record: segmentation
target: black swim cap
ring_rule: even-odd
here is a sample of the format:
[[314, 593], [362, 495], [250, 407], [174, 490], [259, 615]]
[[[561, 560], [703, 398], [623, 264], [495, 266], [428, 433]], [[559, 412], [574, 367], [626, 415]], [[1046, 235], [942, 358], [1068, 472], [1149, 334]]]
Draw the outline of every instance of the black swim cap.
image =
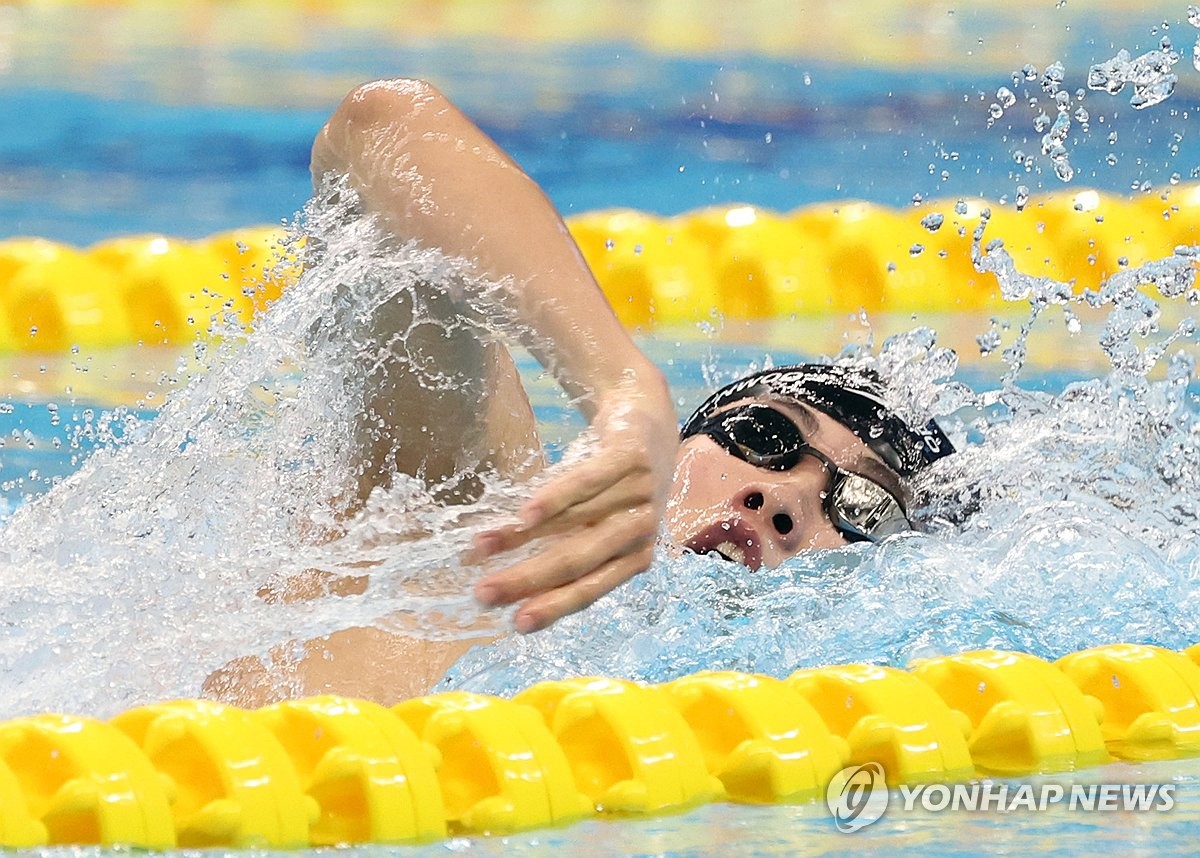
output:
[[798, 401], [816, 408], [846, 426], [900, 476], [910, 476], [935, 461], [954, 452], [952, 444], [935, 421], [931, 419], [922, 428], [914, 429], [888, 408], [884, 400], [885, 387], [878, 373], [869, 368], [816, 364], [801, 364], [758, 372], [727, 385], [710, 396], [685, 423], [681, 431], [681, 438], [691, 437], [706, 417], [724, 405], [768, 393]]

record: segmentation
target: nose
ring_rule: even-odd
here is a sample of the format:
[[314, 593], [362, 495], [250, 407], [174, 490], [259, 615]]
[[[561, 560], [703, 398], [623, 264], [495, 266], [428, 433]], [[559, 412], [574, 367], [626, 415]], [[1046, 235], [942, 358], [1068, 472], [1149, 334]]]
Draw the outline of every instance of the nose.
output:
[[[779, 535], [786, 535], [792, 531], [795, 525], [793, 518], [787, 510], [782, 509], [771, 514], [770, 522], [773, 528]], [[763, 493], [759, 491], [752, 491], [744, 496], [742, 503], [745, 508], [754, 511], [762, 509], [766, 504], [766, 499]]]

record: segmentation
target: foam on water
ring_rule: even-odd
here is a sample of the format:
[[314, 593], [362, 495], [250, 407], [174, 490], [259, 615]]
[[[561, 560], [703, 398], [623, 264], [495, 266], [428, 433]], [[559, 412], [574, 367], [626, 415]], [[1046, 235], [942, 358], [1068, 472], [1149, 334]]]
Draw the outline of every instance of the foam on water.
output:
[[[919, 329], [887, 341], [876, 357], [857, 350], [841, 358], [873, 363], [892, 381], [909, 416], [939, 413], [961, 452], [935, 463], [922, 480], [924, 533], [903, 534], [879, 544], [797, 555], [778, 569], [755, 572], [708, 557], [662, 555], [652, 570], [587, 611], [534, 636], [513, 638], [470, 652], [449, 671], [440, 687], [509, 694], [540, 680], [570, 675], [613, 674], [660, 682], [703, 668], [751, 670], [782, 676], [800, 667], [856, 661], [902, 666], [914, 659], [990, 646], [1029, 652], [1050, 658], [1107, 641], [1139, 641], [1181, 648], [1200, 640], [1200, 414], [1193, 391], [1194, 325], [1187, 319], [1166, 333], [1158, 331], [1160, 304], [1149, 295], [1175, 301], [1194, 290], [1196, 248], [1180, 248], [1172, 257], [1112, 276], [1099, 290], [1075, 294], [1070, 284], [1022, 275], [998, 240], [983, 248], [986, 214], [975, 237], [976, 267], [998, 277], [1006, 298], [1030, 301], [1030, 315], [1001, 354], [1009, 365], [1001, 388], [976, 392], [952, 381], [957, 361], [953, 353], [936, 347], [932, 331]], [[1077, 313], [1107, 313], [1099, 340], [1113, 367], [1106, 377], [1070, 384], [1058, 396], [1019, 387], [1027, 338], [1056, 304], [1064, 309], [1067, 336]], [[1165, 362], [1165, 378], [1148, 377]]]

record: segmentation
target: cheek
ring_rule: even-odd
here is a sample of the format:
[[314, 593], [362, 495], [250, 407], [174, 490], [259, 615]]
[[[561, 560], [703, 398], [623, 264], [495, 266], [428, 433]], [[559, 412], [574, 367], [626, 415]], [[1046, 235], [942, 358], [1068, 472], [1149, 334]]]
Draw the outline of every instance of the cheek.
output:
[[823, 515], [817, 521], [817, 525], [809, 536], [807, 547], [811, 549], [832, 549], [845, 546], [848, 542], [841, 534]]
[[727, 469], [723, 468], [717, 457], [704, 450], [685, 451], [677, 462], [663, 522], [674, 539], [681, 540], [693, 535], [698, 528], [729, 512], [733, 481]]

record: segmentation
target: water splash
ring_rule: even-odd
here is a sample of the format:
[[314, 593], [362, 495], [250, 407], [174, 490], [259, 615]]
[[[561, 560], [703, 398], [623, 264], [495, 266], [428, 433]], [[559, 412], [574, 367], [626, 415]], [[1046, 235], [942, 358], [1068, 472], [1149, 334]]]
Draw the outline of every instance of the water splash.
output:
[[1127, 49], [1120, 49], [1116, 55], [1110, 59], [1094, 65], [1089, 69], [1087, 83], [1089, 89], [1103, 91], [1111, 95], [1119, 94], [1127, 84], [1132, 85], [1133, 93], [1129, 103], [1136, 109], [1144, 109], [1160, 103], [1172, 95], [1179, 79], [1172, 69], [1180, 58], [1178, 53], [1170, 49], [1168, 43], [1166, 47], [1151, 50], [1133, 59]]
[[[988, 647], [1021, 650], [1050, 658], [1108, 641], [1145, 641], [1182, 649], [1200, 638], [1200, 408], [1193, 388], [1196, 333], [1187, 319], [1165, 334], [1157, 329], [1158, 299], [1176, 302], [1194, 290], [1196, 251], [1183, 247], [1169, 258], [1120, 272], [1096, 290], [1075, 293], [1071, 285], [1020, 272], [998, 238], [984, 244], [987, 214], [973, 237], [978, 270], [996, 277], [1007, 299], [1029, 302], [1030, 314], [1002, 355], [1008, 366], [1001, 388], [977, 391], [955, 381], [957, 357], [926, 328], [888, 339], [874, 355], [870, 346], [848, 348], [836, 359], [871, 364], [891, 380], [901, 412], [910, 419], [937, 412], [961, 451], [933, 465], [918, 486], [925, 531], [890, 539], [874, 548], [860, 546], [798, 555], [776, 570], [749, 571], [707, 556], [664, 554], [651, 571], [549, 631], [472, 650], [453, 667], [438, 687], [508, 694], [541, 680], [575, 675], [612, 674], [660, 682], [700, 669], [737, 669], [783, 676], [800, 667], [853, 662], [905, 665], [912, 659]], [[1059, 395], [1020, 386], [1030, 333], [1046, 326], [1048, 307], [1061, 307], [1069, 330], [1084, 312], [1106, 311], [1096, 340], [1112, 367], [1104, 377], [1068, 383]], [[995, 323], [979, 342], [987, 352], [999, 350], [1006, 327]]]
[[[912, 658], [984, 646], [1007, 647], [1053, 656], [1105, 640], [1143, 640], [1179, 647], [1200, 640], [1200, 424], [1194, 392], [1194, 329], [1186, 320], [1163, 333], [1159, 301], [1186, 302], [1195, 291], [1193, 249], [1116, 275], [1097, 290], [1076, 294], [1071, 284], [1020, 273], [999, 238], [986, 240], [987, 216], [973, 235], [974, 264], [1030, 311], [1007, 346], [1001, 324], [981, 337], [980, 347], [1000, 355], [1007, 368], [1000, 388], [976, 390], [957, 380], [958, 356], [923, 327], [875, 345], [872, 337], [829, 359], [873, 366], [890, 380], [899, 414], [914, 422], [939, 413], [961, 453], [938, 462], [917, 486], [925, 532], [903, 535], [879, 545], [809, 553], [760, 573], [662, 546], [650, 571], [548, 631], [475, 649], [450, 671], [442, 685], [505, 693], [546, 678], [597, 672], [658, 681], [699, 669], [726, 667], [783, 675], [800, 666], [855, 661], [903, 664]], [[512, 323], [488, 283], [468, 291], [462, 262], [410, 247], [384, 249], [371, 223], [343, 204], [310, 207], [305, 219], [307, 272], [243, 342], [230, 341], [202, 356], [206, 370], [176, 393], [153, 424], [115, 413], [108, 445], [52, 493], [18, 511], [0, 537], [0, 576], [7, 598], [0, 658], [6, 681], [0, 717], [52, 708], [104, 715], [145, 701], [196, 694], [207, 672], [235, 657], [356, 624], [451, 638], [507, 629], [507, 613], [481, 610], [468, 594], [479, 572], [457, 562], [473, 528], [511, 510], [526, 491], [483, 477], [475, 503], [442, 506], [420, 482], [402, 478], [370, 495], [358, 515], [347, 522], [340, 512], [358, 477], [347, 441], [357, 430], [373, 367], [383, 360], [419, 360], [402, 335], [380, 347], [373, 319], [402, 294], [416, 302], [408, 337], [420, 326], [423, 283], [481, 296], [461, 323], [471, 336], [492, 337]], [[1105, 312], [1097, 342], [1112, 365], [1107, 377], [1072, 383], [1057, 395], [1020, 386], [1030, 337], [1054, 307], [1080, 315]], [[286, 604], [255, 595], [309, 569], [366, 578], [364, 593]], [[703, 364], [710, 388], [772, 361], [767, 355], [749, 365]], [[418, 362], [417, 375], [433, 393], [457, 381]], [[587, 451], [586, 435], [567, 454]]]
[[[454, 476], [432, 490], [399, 474], [389, 489], [375, 489], [356, 516], [346, 518], [363, 476], [361, 444], [377, 441], [380, 430], [369, 423], [371, 396], [390, 362], [400, 362], [430, 395], [465, 381], [423, 361], [415, 343], [435, 321], [429, 306], [454, 290], [472, 295], [457, 323], [438, 328], [437, 336], [465, 335], [485, 341], [508, 324], [497, 285], [471, 281], [465, 262], [411, 246], [389, 247], [369, 219], [358, 216], [344, 188], [331, 187], [308, 207], [302, 219], [305, 273], [266, 314], [256, 319], [253, 334], [229, 327], [188, 384], [173, 393], [152, 423], [120, 411], [89, 429], [107, 433], [99, 450], [51, 492], [17, 510], [0, 533], [0, 584], [6, 597], [0, 668], [6, 678], [0, 717], [52, 708], [103, 715], [149, 700], [198, 695], [204, 677], [231, 658], [266, 651], [276, 642], [309, 638], [352, 625], [378, 625], [452, 637], [506, 628], [506, 612], [482, 610], [469, 595], [480, 570], [458, 563], [472, 530], [517, 506], [516, 489], [461, 460]], [[365, 593], [293, 602], [258, 597], [313, 569], [331, 577], [367, 575]], [[476, 502], [446, 506], [435, 499], [465, 473], [473, 476]], [[407, 306], [408, 322], [385, 338], [383, 315]]]

